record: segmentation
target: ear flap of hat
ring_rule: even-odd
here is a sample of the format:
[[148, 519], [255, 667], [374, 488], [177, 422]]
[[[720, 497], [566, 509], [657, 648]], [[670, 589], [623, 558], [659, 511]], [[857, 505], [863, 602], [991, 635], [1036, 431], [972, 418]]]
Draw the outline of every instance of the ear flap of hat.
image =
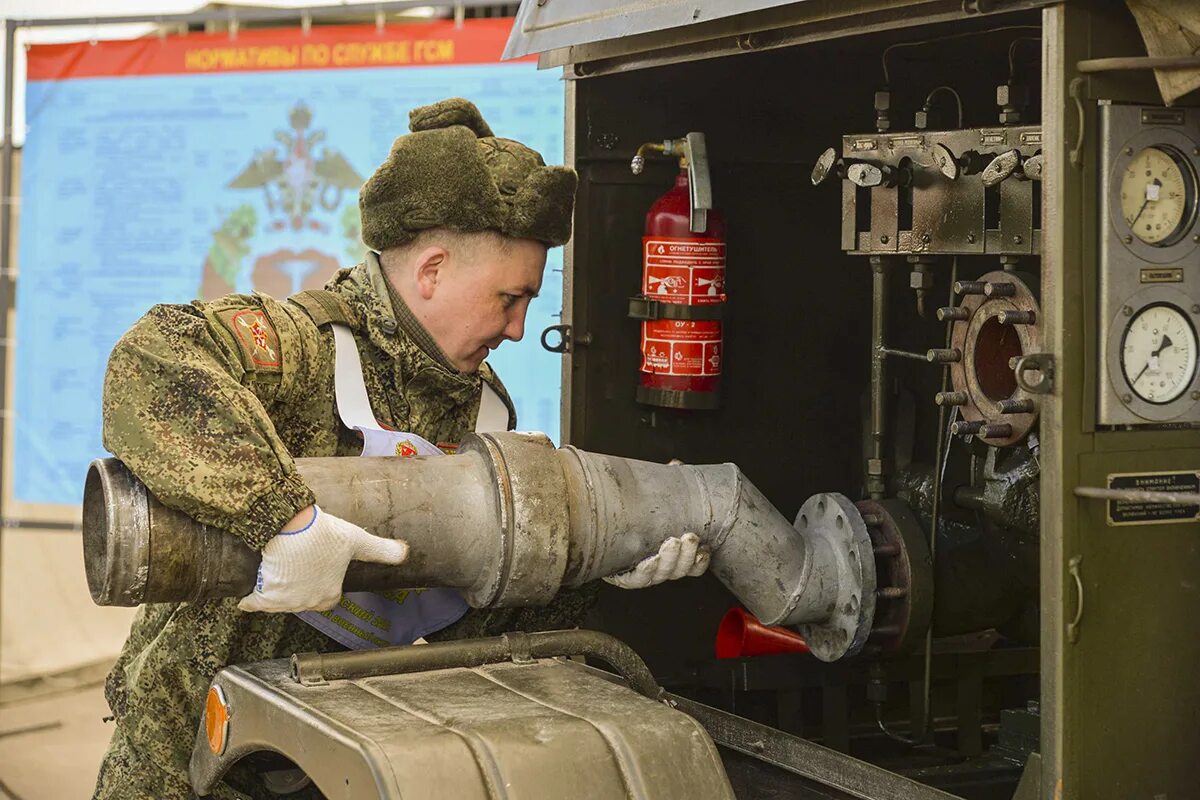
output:
[[577, 173], [570, 168], [552, 166], [533, 169], [526, 178], [511, 203], [509, 220], [504, 233], [514, 237], [535, 239], [553, 247], [565, 244], [570, 239], [574, 199], [578, 181]]
[[397, 138], [387, 159], [361, 188], [359, 200], [362, 220], [362, 239], [369, 248], [380, 251], [409, 242], [422, 230], [442, 225], [466, 232], [485, 230], [494, 226], [501, 213], [501, 202], [492, 175], [477, 154], [475, 136], [465, 127], [454, 126], [444, 129], [419, 132]]
[[463, 98], [452, 98], [414, 109], [410, 113], [410, 130], [415, 132], [445, 128], [456, 125], [462, 125], [473, 131], [477, 138], [490, 137], [494, 135], [478, 109], [472, 102]]

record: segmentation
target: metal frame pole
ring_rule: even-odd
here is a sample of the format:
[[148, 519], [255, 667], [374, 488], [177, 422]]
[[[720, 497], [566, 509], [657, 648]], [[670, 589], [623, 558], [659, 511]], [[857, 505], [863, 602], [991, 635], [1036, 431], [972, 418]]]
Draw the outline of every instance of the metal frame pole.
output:
[[356, 13], [369, 14], [397, 12], [419, 7], [437, 6], [469, 8], [492, 8], [505, 6], [495, 0], [446, 0], [430, 2], [426, 0], [390, 0], [389, 2], [286, 8], [244, 9], [235, 11], [231, 9], [175, 14], [145, 14], [105, 17], [35, 18], [7, 20], [17, 27], [52, 27], [142, 23], [169, 24], [197, 24], [209, 22], [231, 22], [246, 23], [288, 20], [306, 15], [311, 18], [352, 15]]
[[[5, 23], [5, 54], [3, 140], [2, 162], [0, 166], [0, 409], [4, 409], [0, 416], [0, 591], [3, 587], [3, 556], [6, 502], [6, 447], [8, 443], [7, 430], [9, 419], [7, 398], [9, 358], [9, 319], [13, 306], [14, 283], [11, 270], [12, 218], [15, 201], [13, 185], [14, 147], [13, 143], [14, 95], [14, 70], [17, 22], [9, 18]], [[0, 597], [0, 655], [2, 655], [3, 617], [2, 597]]]

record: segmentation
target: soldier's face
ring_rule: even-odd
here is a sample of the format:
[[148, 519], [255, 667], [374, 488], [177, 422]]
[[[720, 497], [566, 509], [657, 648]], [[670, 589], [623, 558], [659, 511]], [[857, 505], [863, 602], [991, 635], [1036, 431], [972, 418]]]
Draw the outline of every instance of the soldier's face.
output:
[[506, 340], [518, 341], [523, 337], [526, 316], [530, 302], [540, 291], [546, 259], [546, 246], [533, 240], [508, 240], [505, 244], [488, 239], [456, 259], [452, 251], [438, 276], [436, 287], [429, 298], [428, 316], [424, 321], [431, 335], [456, 367], [465, 372], [475, 372], [488, 354]]

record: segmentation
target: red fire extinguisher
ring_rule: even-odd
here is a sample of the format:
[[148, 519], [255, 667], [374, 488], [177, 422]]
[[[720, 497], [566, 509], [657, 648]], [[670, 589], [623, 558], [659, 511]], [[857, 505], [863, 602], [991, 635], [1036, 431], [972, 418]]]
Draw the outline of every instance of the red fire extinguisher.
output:
[[718, 407], [723, 356], [722, 319], [725, 301], [726, 227], [722, 213], [713, 209], [704, 134], [694, 132], [681, 139], [642, 145], [632, 163], [633, 174], [641, 174], [646, 151], [678, 158], [681, 169], [672, 188], [657, 199], [646, 214], [641, 294], [631, 299], [629, 316], [642, 320], [640, 377], [636, 400], [646, 404], [679, 409], [713, 409]]

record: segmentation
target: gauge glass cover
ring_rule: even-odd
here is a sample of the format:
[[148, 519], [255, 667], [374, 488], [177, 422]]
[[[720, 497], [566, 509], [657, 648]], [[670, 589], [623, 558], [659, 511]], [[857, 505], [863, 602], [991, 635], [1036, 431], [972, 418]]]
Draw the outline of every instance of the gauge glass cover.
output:
[[1146, 243], [1155, 246], [1167, 246], [1177, 241], [1190, 225], [1196, 206], [1196, 178], [1189, 164], [1176, 149], [1167, 145], [1155, 145], [1143, 149], [1134, 155], [1122, 175], [1120, 187], [1121, 210], [1123, 219], [1134, 236]]
[[1158, 303], [1144, 307], [1131, 317], [1122, 336], [1121, 367], [1128, 385], [1139, 398], [1152, 404], [1165, 404], [1173, 401], [1189, 389], [1195, 375], [1197, 363], [1197, 334], [1187, 315], [1173, 304]]

